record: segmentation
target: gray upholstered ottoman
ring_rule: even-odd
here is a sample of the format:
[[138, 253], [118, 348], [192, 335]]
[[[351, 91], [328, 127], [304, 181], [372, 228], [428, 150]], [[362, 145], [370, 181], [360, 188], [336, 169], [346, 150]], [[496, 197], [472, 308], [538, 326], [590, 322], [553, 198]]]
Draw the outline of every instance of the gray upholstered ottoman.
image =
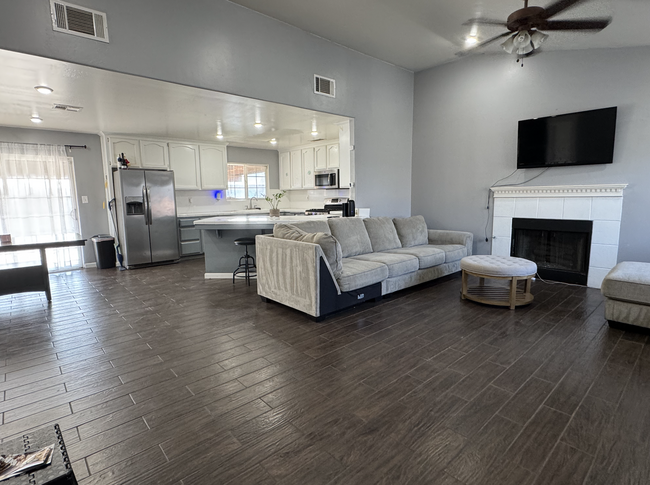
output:
[[650, 328], [650, 263], [634, 262], [620, 262], [605, 277], [601, 286], [601, 291], [605, 298], [605, 317], [611, 326], [616, 327], [620, 323], [641, 327]]
[[[461, 297], [482, 303], [501, 306], [509, 306], [512, 310], [517, 306], [529, 304], [533, 301], [533, 296], [530, 291], [532, 279], [537, 272], [537, 267], [534, 262], [521, 258], [490, 255], [476, 255], [462, 258], [460, 264], [462, 271], [462, 288]], [[509, 280], [509, 287], [484, 284], [486, 278], [493, 279], [502, 279]], [[479, 285], [468, 286], [469, 275], [479, 278]], [[525, 281], [524, 289], [518, 289], [518, 281]]]

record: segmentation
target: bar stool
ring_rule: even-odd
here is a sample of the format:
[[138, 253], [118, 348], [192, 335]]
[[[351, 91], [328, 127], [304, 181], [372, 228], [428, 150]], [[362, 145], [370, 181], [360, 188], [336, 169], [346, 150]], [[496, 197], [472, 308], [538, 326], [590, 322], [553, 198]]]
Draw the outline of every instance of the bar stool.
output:
[[239, 259], [239, 266], [233, 273], [233, 285], [235, 282], [235, 277], [244, 278], [246, 279], [248, 285], [250, 286], [250, 277], [256, 277], [256, 268], [254, 256], [249, 255], [248, 250], [248, 245], [255, 246], [255, 239], [253, 238], [243, 237], [245, 238], [239, 238], [234, 241], [234, 244], [238, 246], [245, 246], [245, 255]]

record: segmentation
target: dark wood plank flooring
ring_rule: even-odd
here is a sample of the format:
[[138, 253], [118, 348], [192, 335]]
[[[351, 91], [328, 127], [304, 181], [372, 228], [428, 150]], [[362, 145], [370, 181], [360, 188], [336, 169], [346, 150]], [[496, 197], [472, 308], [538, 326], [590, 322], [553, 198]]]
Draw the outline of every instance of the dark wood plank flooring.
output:
[[650, 484], [650, 351], [646, 335], [610, 329], [603, 318], [603, 300], [598, 290], [535, 282], [533, 304], [513, 311], [460, 300], [458, 276], [398, 293], [380, 302], [353, 309], [319, 323], [280, 305], [260, 302], [254, 284], [203, 279], [203, 260], [192, 260], [175, 265], [129, 271], [91, 269], [51, 275], [53, 302], [49, 305], [41, 292], [0, 297], [0, 438], [6, 440], [55, 421], [62, 427], [76, 474], [82, 485], [119, 483], [208, 484], [440, 484], [473, 485]]

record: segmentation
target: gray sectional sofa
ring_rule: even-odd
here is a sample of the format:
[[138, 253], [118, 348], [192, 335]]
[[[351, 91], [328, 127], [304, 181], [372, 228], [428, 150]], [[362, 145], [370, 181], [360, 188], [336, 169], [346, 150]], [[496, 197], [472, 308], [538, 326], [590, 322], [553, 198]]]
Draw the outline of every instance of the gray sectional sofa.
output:
[[429, 230], [422, 215], [406, 218], [337, 218], [288, 224], [275, 224], [273, 235], [256, 235], [257, 273], [257, 290], [263, 300], [272, 300], [301, 311], [318, 319], [337, 311], [421, 283], [460, 271], [460, 259], [472, 254], [473, 234], [465, 232], [436, 230]]

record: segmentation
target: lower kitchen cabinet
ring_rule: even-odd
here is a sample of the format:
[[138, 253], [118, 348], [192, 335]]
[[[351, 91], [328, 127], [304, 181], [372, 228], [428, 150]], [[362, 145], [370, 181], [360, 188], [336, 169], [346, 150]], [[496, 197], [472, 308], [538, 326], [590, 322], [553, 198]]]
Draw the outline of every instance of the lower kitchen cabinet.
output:
[[203, 253], [201, 234], [201, 230], [194, 228], [194, 222], [201, 218], [194, 217], [190, 218], [178, 218], [180, 250], [181, 257], [185, 256], [198, 255]]

